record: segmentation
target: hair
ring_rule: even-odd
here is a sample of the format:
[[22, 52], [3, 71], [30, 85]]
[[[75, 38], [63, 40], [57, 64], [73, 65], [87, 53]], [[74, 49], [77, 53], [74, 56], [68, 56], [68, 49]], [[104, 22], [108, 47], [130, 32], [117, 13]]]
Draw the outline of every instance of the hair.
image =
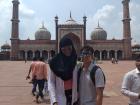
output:
[[81, 53], [84, 49], [84, 51], [89, 51], [93, 54], [94, 51], [92, 47], [88, 45], [87, 45], [83, 47], [82, 48], [80, 51]]
[[34, 56], [33, 61], [37, 61], [37, 58], [35, 57]]
[[44, 62], [44, 58], [42, 57], [40, 57], [39, 60], [43, 62]]

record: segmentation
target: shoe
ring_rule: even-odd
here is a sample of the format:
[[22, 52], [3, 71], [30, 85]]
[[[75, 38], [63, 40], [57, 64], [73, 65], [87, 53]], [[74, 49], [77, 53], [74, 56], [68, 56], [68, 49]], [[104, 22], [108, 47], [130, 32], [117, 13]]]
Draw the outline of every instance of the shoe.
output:
[[38, 94], [36, 97], [36, 103], [40, 104], [38, 103], [40, 103]]
[[41, 97], [42, 102], [46, 102], [45, 101], [44, 97]]
[[42, 103], [38, 100], [36, 100], [36, 102], [37, 104]]

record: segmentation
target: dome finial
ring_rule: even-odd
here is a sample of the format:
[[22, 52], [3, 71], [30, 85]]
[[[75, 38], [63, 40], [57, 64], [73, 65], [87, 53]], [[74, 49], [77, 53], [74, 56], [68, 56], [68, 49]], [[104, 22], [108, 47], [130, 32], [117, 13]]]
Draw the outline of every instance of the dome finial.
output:
[[99, 20], [98, 21], [98, 27], [100, 27]]
[[44, 21], [42, 21], [42, 28], [46, 28], [44, 26]]
[[30, 37], [28, 36], [27, 40], [30, 40]]
[[72, 18], [71, 14], [71, 10], [70, 13], [70, 20]]
[[113, 36], [112, 40], [115, 40], [115, 37]]
[[18, 0], [12, 0], [15, 1], [20, 1]]

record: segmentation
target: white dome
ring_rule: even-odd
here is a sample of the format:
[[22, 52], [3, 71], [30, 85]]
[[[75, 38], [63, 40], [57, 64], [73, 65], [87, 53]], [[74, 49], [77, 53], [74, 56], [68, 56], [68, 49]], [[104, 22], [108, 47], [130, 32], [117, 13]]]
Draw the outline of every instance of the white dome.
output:
[[44, 27], [44, 26], [43, 24], [41, 29], [40, 27], [35, 33], [35, 39], [38, 40], [50, 40], [51, 39], [51, 35], [49, 31]]
[[11, 49], [11, 46], [6, 42], [5, 44], [1, 46], [1, 49]]
[[97, 28], [95, 28], [95, 29], [91, 34], [91, 39], [94, 40], [106, 40], [107, 38], [107, 33], [104, 29], [99, 26], [99, 23]]

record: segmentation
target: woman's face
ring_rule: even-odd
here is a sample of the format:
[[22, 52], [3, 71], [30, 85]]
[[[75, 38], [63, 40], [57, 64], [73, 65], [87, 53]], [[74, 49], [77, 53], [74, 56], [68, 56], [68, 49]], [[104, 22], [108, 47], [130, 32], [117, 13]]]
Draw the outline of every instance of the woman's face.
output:
[[62, 53], [66, 56], [71, 56], [72, 50], [72, 46], [70, 44], [69, 46], [65, 46], [61, 48]]

